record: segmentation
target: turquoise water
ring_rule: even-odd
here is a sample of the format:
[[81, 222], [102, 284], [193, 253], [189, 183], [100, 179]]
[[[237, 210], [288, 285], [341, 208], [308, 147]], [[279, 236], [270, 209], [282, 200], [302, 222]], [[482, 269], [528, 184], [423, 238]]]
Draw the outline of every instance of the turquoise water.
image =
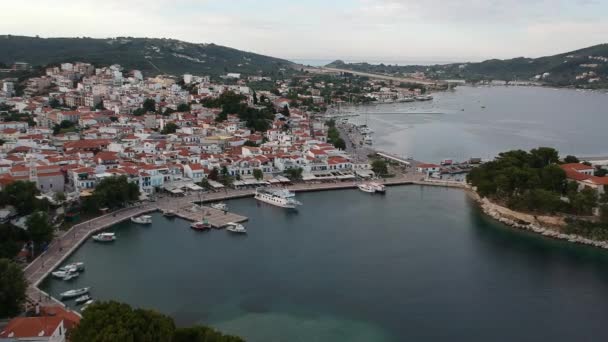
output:
[[353, 110], [362, 115], [352, 120], [358, 124], [367, 123], [374, 131], [374, 147], [403, 156], [412, 156], [416, 159], [431, 162], [438, 162], [444, 159], [492, 158], [500, 152], [517, 148], [528, 149], [543, 146], [556, 147], [563, 155], [570, 154], [582, 156], [608, 156], [608, 148], [605, 129], [608, 125], [608, 96], [606, 92], [582, 92], [574, 90], [533, 87], [457, 87], [455, 91], [433, 93], [435, 100], [428, 102], [419, 102], [360, 106]]
[[92, 295], [97, 299], [115, 299], [139, 306], [155, 308], [174, 317], [179, 324], [203, 323], [245, 337], [250, 341], [598, 341], [608, 339], [608, 255], [606, 251], [556, 241], [508, 228], [485, 217], [461, 190], [413, 186], [390, 187], [387, 196], [371, 195], [355, 190], [298, 194], [304, 206], [296, 213], [245, 199], [227, 202], [230, 210], [249, 217], [247, 236], [234, 236], [225, 231], [195, 232], [181, 219], [170, 220], [154, 213], [152, 226], [139, 226], [127, 222], [114, 227], [119, 239], [113, 244], [86, 243], [69, 260], [86, 262], [87, 270], [71, 284], [51, 279], [43, 282], [43, 288], [55, 295], [69, 288], [92, 286]]

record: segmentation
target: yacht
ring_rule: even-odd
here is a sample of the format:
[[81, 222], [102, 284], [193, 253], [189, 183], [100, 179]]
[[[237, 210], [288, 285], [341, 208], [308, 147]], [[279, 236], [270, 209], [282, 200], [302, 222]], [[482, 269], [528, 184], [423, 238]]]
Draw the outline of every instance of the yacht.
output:
[[212, 225], [205, 219], [202, 221], [195, 222], [190, 225], [191, 228], [195, 230], [200, 231], [208, 230], [212, 228]]
[[116, 240], [116, 238], [115, 233], [100, 233], [96, 235], [95, 235], [92, 237], [94, 241], [101, 242], [112, 242]]
[[90, 289], [89, 287], [84, 287], [86, 288], [75, 289], [66, 291], [60, 294], [61, 297], [64, 298], [69, 298], [78, 297], [88, 293]]
[[167, 210], [163, 211], [163, 216], [168, 217], [174, 217], [176, 216], [176, 212], [173, 210]]
[[382, 184], [377, 182], [373, 182], [369, 183], [369, 185], [374, 188], [375, 192], [381, 193], [385, 193], [386, 192], [386, 188], [385, 185]]
[[221, 202], [217, 203], [215, 203], [210, 205], [210, 207], [218, 210], [227, 211], [227, 205], [225, 203]]
[[376, 191], [376, 190], [372, 185], [364, 183], [362, 183], [358, 185], [358, 187], [361, 191], [369, 193], [375, 193]]
[[263, 202], [283, 208], [294, 209], [298, 206], [302, 205], [302, 203], [296, 200], [290, 192], [286, 192], [282, 190], [277, 191], [268, 189], [258, 188], [255, 193], [255, 199], [259, 201]]
[[141, 215], [143, 216], [136, 217], [132, 217], [131, 220], [133, 223], [142, 224], [151, 224], [152, 222], [152, 217], [148, 215]]
[[75, 299], [76, 304], [82, 304], [87, 302], [91, 300], [91, 297], [87, 294], [85, 294]]
[[233, 233], [238, 233], [242, 234], [247, 233], [247, 231], [245, 227], [241, 224], [237, 223], [231, 223], [233, 222], [226, 224], [226, 230]]
[[64, 279], [68, 274], [73, 273], [69, 270], [65, 270], [61, 269], [60, 270], [52, 272], [51, 273], [52, 276], [57, 278]]

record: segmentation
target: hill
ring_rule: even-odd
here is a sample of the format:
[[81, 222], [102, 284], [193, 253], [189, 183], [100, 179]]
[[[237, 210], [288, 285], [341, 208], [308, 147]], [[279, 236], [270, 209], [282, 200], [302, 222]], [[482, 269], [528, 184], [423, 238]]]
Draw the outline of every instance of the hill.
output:
[[34, 66], [40, 66], [65, 62], [83, 61], [99, 65], [119, 64], [128, 69], [138, 69], [147, 74], [155, 74], [164, 73], [177, 75], [185, 73], [212, 75], [219, 75], [228, 72], [249, 74], [264, 74], [271, 75], [283, 68], [289, 69], [293, 63], [280, 59], [234, 49], [213, 44], [196, 44], [170, 39], [160, 39], [121, 37], [105, 39], [83, 38], [44, 38], [4, 35], [0, 39], [0, 63], [9, 64], [19, 61], [29, 63]]
[[[534, 80], [536, 75], [548, 74], [540, 80], [550, 85], [561, 86], [594, 87], [608, 87], [608, 44], [602, 44], [574, 51], [551, 56], [536, 58], [528, 58], [522, 57], [504, 60], [494, 59], [476, 63], [457, 63], [441, 65], [424, 66], [418, 65], [403, 66], [391, 65], [373, 65], [366, 63], [358, 63], [348, 64], [338, 60], [328, 65], [329, 67], [388, 74], [403, 74], [417, 72], [423, 72], [429, 77], [435, 79], [465, 79], [470, 81], [491, 80]], [[599, 81], [588, 81], [599, 76]], [[577, 79], [577, 76], [582, 76], [587, 72], [587, 76]], [[590, 71], [596, 75], [589, 76]]]

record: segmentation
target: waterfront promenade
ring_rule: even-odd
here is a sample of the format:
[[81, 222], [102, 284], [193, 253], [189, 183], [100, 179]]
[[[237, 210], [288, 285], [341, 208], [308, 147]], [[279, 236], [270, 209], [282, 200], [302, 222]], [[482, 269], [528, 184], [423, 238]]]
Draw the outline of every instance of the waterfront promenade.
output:
[[[227, 189], [223, 191], [201, 194], [194, 192], [182, 197], [173, 197], [163, 196], [156, 201], [133, 207], [125, 208], [76, 225], [53, 240], [47, 250], [29, 264], [24, 271], [25, 277], [29, 284], [27, 291], [28, 305], [40, 304], [45, 305], [64, 305], [59, 301], [38, 288], [39, 283], [43, 280], [85, 241], [94, 233], [131, 218], [131, 217], [158, 210], [177, 210], [187, 207], [192, 207], [192, 203], [201, 201], [205, 203], [230, 199], [253, 197], [255, 189]], [[295, 192], [324, 191], [356, 188], [359, 182], [355, 181], [313, 184], [309, 183], [301, 183], [283, 187]], [[422, 175], [414, 173], [406, 173], [393, 178], [387, 178], [382, 182], [388, 186], [415, 184], [441, 186], [455, 186], [447, 183], [435, 183], [425, 182]], [[219, 219], [241, 221], [244, 219], [227, 216]], [[217, 216], [224, 215], [223, 212]]]

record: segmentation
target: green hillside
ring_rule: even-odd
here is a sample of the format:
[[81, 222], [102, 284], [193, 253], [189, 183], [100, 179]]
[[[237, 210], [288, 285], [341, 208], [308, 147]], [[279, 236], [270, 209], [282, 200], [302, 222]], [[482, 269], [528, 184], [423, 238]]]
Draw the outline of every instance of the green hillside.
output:
[[259, 74], [272, 75], [282, 69], [289, 69], [293, 63], [280, 59], [242, 51], [213, 44], [196, 44], [170, 39], [159, 39], [120, 37], [111, 39], [75, 38], [43, 38], [3, 35], [0, 39], [0, 63], [10, 64], [17, 61], [28, 62], [35, 66], [78, 61], [89, 62], [100, 65], [120, 64], [128, 69], [138, 69], [147, 74], [155, 74], [164, 73], [177, 75], [185, 73], [219, 75], [227, 72], [242, 73], [250, 75]]
[[[590, 58], [590, 56], [608, 58], [608, 44], [603, 44], [552, 56], [536, 58], [526, 58], [522, 57], [504, 60], [494, 59], [476, 63], [457, 63], [442, 65], [423, 66], [417, 65], [408, 66], [386, 65], [373, 65], [366, 63], [360, 63], [348, 64], [341, 61], [336, 61], [328, 65], [329, 67], [342, 68], [353, 70], [389, 74], [401, 74], [419, 71], [424, 72], [428, 77], [436, 79], [464, 79], [473, 81], [480, 80], [531, 80], [538, 74], [550, 73], [543, 81], [550, 85], [563, 86], [596, 87], [608, 87], [608, 62]], [[592, 71], [600, 78], [599, 82], [589, 83], [589, 77], [577, 80], [575, 76]], [[597, 67], [589, 67], [588, 64], [597, 64]]]

